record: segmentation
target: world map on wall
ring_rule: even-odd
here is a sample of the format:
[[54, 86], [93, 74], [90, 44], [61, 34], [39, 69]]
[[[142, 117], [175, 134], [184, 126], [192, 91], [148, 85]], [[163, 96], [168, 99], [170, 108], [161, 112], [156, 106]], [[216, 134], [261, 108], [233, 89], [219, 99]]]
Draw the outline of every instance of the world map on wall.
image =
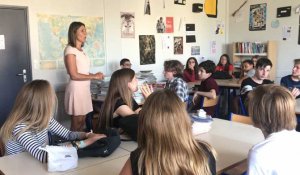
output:
[[61, 69], [65, 68], [64, 63], [64, 57], [63, 53], [66, 46], [68, 42], [68, 29], [70, 24], [74, 21], [79, 21], [84, 23], [87, 31], [87, 38], [85, 44], [83, 48], [85, 53], [91, 61], [91, 67], [100, 67], [105, 65], [105, 49], [104, 40], [103, 21], [103, 17], [84, 17], [68, 16], [50, 15], [38, 14], [38, 29], [39, 51], [39, 69]]

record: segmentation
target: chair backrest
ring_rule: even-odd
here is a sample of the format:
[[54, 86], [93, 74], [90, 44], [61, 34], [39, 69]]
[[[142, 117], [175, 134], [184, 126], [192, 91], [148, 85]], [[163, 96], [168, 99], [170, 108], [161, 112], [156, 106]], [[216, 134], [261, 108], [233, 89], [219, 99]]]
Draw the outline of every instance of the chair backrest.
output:
[[200, 106], [205, 107], [209, 107], [216, 106], [217, 105], [219, 100], [219, 96], [218, 96], [214, 99], [210, 99], [206, 97], [203, 97], [202, 105]]
[[230, 120], [233, 121], [246, 124], [253, 125], [252, 119], [248, 116], [239, 115], [237, 114], [231, 113], [230, 116]]
[[239, 105], [241, 110], [241, 114], [244, 115], [248, 115], [246, 108], [242, 99], [240, 95], [239, 100]]

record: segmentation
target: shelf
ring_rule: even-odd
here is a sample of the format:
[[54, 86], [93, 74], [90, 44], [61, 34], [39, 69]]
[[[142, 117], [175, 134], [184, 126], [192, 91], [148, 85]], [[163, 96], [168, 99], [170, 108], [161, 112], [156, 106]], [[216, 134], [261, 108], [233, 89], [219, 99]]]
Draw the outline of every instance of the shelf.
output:
[[263, 56], [267, 56], [267, 53], [234, 53], [235, 56], [256, 56], [254, 55]]

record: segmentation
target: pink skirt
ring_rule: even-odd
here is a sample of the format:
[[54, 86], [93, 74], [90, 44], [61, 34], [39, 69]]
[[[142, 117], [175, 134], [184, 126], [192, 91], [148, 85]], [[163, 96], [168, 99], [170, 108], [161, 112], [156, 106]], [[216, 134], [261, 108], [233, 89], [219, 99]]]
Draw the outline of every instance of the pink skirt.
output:
[[65, 105], [65, 110], [67, 114], [75, 116], [81, 115], [85, 115], [92, 111], [93, 111], [91, 95], [90, 90], [90, 81], [78, 81], [70, 80], [67, 86], [66, 86], [64, 103]]

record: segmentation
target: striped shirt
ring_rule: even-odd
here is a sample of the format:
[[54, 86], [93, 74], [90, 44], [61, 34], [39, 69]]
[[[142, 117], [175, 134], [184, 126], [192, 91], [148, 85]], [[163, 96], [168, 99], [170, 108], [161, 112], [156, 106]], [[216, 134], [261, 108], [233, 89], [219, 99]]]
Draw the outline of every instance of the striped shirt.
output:
[[48, 144], [48, 131], [65, 139], [69, 140], [82, 139], [85, 137], [85, 133], [81, 132], [72, 132], [67, 129], [57, 122], [55, 119], [51, 118], [48, 128], [38, 132], [30, 130], [28, 130], [19, 135], [17, 134], [21, 131], [25, 128], [26, 128], [26, 124], [24, 123], [17, 124], [14, 129], [12, 133], [12, 139], [8, 140], [8, 141], [5, 146], [6, 150], [6, 153], [9, 155], [15, 154], [27, 151], [28, 152], [34, 156], [35, 158], [44, 163], [47, 159], [47, 152], [40, 149], [39, 148]]
[[171, 90], [176, 93], [179, 98], [180, 98], [182, 102], [186, 102], [188, 99], [188, 88], [186, 83], [182, 78], [176, 77], [171, 80], [167, 82], [166, 87], [167, 88]]

